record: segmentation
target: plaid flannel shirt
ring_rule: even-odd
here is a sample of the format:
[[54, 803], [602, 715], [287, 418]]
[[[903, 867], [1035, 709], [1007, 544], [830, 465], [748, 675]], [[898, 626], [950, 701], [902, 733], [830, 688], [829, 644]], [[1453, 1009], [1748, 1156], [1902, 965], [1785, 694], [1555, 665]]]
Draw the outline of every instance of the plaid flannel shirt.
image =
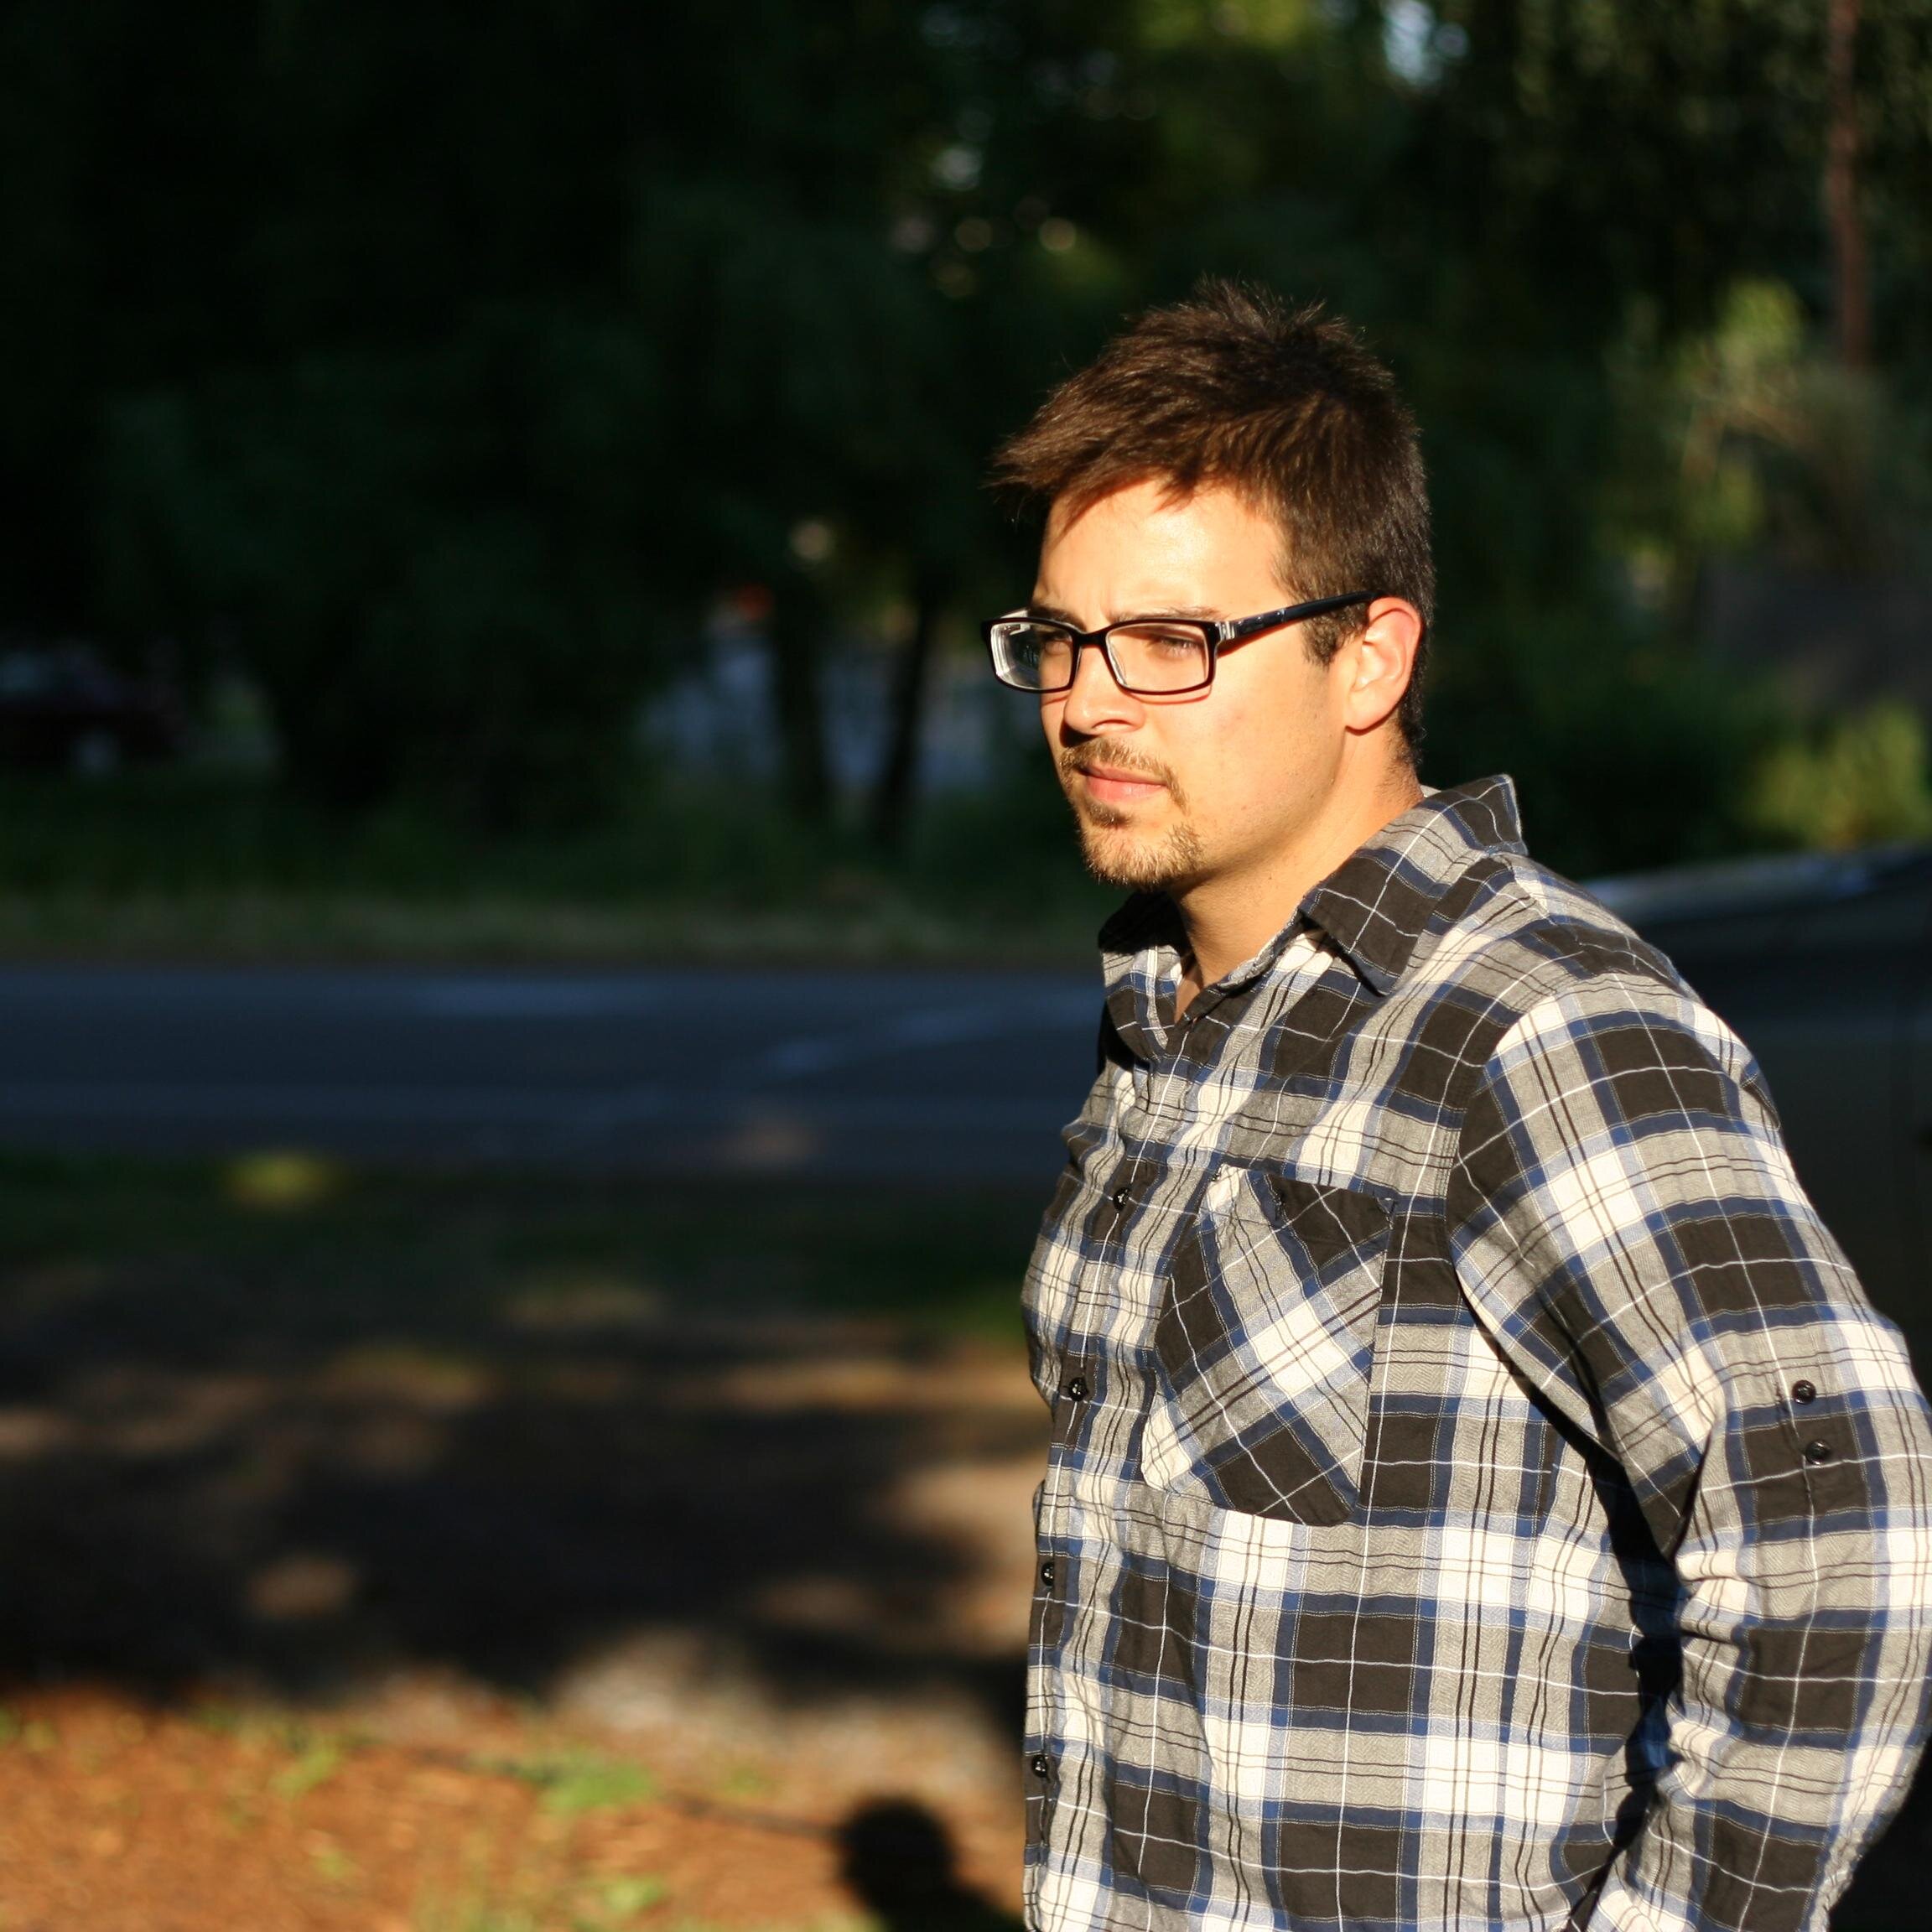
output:
[[1037, 1929], [1608, 1927], [1622, 1932], [1813, 1932], [1904, 1790], [1923, 1737], [1932, 1604], [1932, 1434], [1898, 1335], [1873, 1311], [1794, 1177], [1759, 1074], [1739, 1040], [1606, 909], [1524, 854], [1507, 779], [1428, 795], [1309, 895], [1294, 926], [1174, 1019], [1180, 935], [1166, 901], [1134, 899], [1109, 924], [1103, 1062], [1029, 1270], [1026, 1306], [1036, 1382], [1053, 1415], [1049, 1470], [1040, 1493], [1026, 1755], [1029, 1923]]

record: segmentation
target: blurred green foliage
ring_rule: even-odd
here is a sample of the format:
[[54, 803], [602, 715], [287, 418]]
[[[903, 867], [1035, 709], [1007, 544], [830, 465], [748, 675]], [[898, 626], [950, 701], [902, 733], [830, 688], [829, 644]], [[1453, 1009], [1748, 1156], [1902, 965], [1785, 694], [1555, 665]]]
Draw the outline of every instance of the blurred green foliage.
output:
[[918, 815], [906, 841], [888, 853], [847, 818], [816, 825], [779, 809], [761, 792], [721, 783], [628, 784], [594, 822], [487, 831], [404, 799], [345, 819], [260, 778], [187, 768], [55, 781], [17, 776], [0, 782], [0, 954], [47, 957], [607, 960], [650, 955], [727, 960], [976, 959], [1079, 964], [1116, 897], [1082, 871], [1057, 787], [1044, 768], [984, 792], [936, 797]]
[[105, 450], [116, 488], [108, 530], [119, 595], [150, 621], [173, 605], [188, 636], [216, 620], [234, 629], [242, 658], [264, 690], [297, 791], [332, 807], [366, 808], [407, 792], [484, 828], [589, 814], [607, 802], [629, 756], [641, 640], [673, 614], [634, 538], [661, 489], [654, 441], [638, 427], [654, 379], [632, 341], [564, 317], [479, 315], [453, 340], [418, 352], [318, 356], [274, 373], [222, 377], [193, 396], [164, 392], [122, 404], [111, 414]]
[[1932, 791], [1928, 785], [1928, 745], [1924, 722], [1915, 711], [1897, 703], [1881, 703], [1774, 745], [1758, 766], [1747, 807], [1753, 821], [1778, 841], [1840, 849], [1884, 842], [1932, 839]]
[[647, 1182], [631, 1174], [584, 1176], [555, 1171], [419, 1171], [341, 1168], [334, 1188], [298, 1210], [267, 1210], [238, 1188], [226, 1164], [8, 1153], [0, 1156], [0, 1260], [18, 1285], [13, 1344], [25, 1359], [56, 1329], [65, 1348], [111, 1348], [177, 1368], [240, 1358], [278, 1361], [347, 1348], [416, 1385], [530, 1353], [533, 1337], [610, 1343], [641, 1327], [647, 1340], [655, 1317], [886, 1316], [917, 1332], [1020, 1339], [1014, 1287], [1040, 1218], [1036, 1187], [896, 1188], [767, 1177], [757, 1189], [700, 1175]]
[[[1578, 871], [1840, 834], [1841, 818], [1765, 813], [1763, 763], [1798, 740], [1771, 702], [1699, 661], [1694, 590], [1709, 558], [1768, 551], [1833, 570], [1890, 568], [1923, 526], [1932, 352], [1932, 0], [1865, 0], [1858, 109], [1877, 332], [1874, 366], [1846, 371], [1819, 351], [1831, 295], [1819, 190], [1828, 106], [1818, 0], [1628, 8], [1557, 0], [749, 0], [714, 9], [491, 0], [419, 4], [15, 0], [0, 36], [0, 627], [104, 635], [135, 658], [164, 636], [190, 684], [238, 665], [266, 693], [292, 792], [325, 812], [434, 818], [512, 841], [635, 814], [634, 711], [693, 650], [712, 599], [750, 583], [766, 591], [789, 816], [830, 821], [823, 671], [841, 635], [891, 631], [915, 673], [943, 615], [997, 607], [1025, 582], [1026, 538], [994, 514], [979, 485], [989, 449], [1127, 312], [1219, 271], [1332, 299], [1393, 358], [1421, 414], [1436, 485], [1444, 595], [1426, 776], [1516, 769], [1539, 849]], [[714, 881], [757, 880], [756, 839], [719, 852]], [[902, 769], [871, 823], [889, 829], [910, 781]], [[922, 681], [898, 682], [906, 740]], [[666, 839], [697, 834], [660, 802]]]

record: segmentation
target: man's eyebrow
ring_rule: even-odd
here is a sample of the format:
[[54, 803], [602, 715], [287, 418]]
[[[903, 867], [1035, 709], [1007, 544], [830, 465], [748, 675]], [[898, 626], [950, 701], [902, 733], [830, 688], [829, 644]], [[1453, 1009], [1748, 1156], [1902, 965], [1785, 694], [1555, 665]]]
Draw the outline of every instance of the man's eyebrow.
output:
[[[1134, 610], [1110, 619], [1109, 622], [1157, 621], [1166, 619], [1219, 621], [1222, 614], [1214, 608], [1203, 605], [1173, 606], [1161, 609]], [[1072, 613], [1050, 604], [1031, 600], [1023, 609], [1029, 617], [1067, 624], [1075, 629], [1083, 628]]]

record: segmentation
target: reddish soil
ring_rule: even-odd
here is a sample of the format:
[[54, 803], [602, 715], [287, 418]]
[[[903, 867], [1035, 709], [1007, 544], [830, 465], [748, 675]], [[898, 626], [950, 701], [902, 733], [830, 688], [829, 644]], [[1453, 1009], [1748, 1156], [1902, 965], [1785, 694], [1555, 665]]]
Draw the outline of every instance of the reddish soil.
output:
[[[941, 1900], [940, 1919], [961, 1925], [1009, 1925], [1019, 1857], [1016, 1819], [982, 1796], [954, 1793], [933, 1831], [905, 1797], [870, 1813], [857, 1779], [806, 1789], [783, 1768], [738, 1765], [707, 1790], [665, 1784], [650, 1796], [626, 1795], [621, 1769], [636, 1758], [604, 1749], [590, 1758], [583, 1791], [539, 1781], [546, 1763], [569, 1761], [559, 1733], [506, 1711], [472, 1712], [465, 1749], [218, 1711], [213, 1716], [145, 1709], [122, 1695], [73, 1690], [15, 1700], [13, 1737], [0, 1755], [0, 1924], [11, 1932], [590, 1932], [622, 1926], [820, 1927], [902, 1920], [893, 1901], [909, 1889]], [[958, 1852], [953, 1883], [930, 1865], [943, 1833]], [[927, 1859], [926, 1870], [894, 1870], [896, 1852]]]
[[740, 1928], [1011, 1932], [1020, 1863], [1017, 1696], [1033, 1561], [1029, 1497], [1041, 1462], [1041, 1415], [1018, 1350], [850, 1318], [691, 1320], [579, 1333], [545, 1306], [546, 1323], [471, 1324], [457, 1337], [299, 1348], [252, 1336], [108, 1350], [77, 1323], [49, 1332], [39, 1399], [0, 1405], [0, 1535], [11, 1581], [0, 1602], [0, 1932], [612, 1932]]

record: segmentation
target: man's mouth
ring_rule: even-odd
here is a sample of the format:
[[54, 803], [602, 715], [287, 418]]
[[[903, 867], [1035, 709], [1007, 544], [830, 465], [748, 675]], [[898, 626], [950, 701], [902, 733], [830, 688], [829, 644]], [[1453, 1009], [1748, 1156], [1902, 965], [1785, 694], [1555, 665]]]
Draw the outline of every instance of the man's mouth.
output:
[[1161, 782], [1140, 775], [1104, 766], [1081, 770], [1088, 795], [1098, 803], [1116, 808], [1143, 803], [1166, 788]]
[[1163, 792], [1173, 792], [1176, 804], [1181, 801], [1170, 776], [1156, 766], [1130, 762], [1100, 752], [1097, 747], [1085, 747], [1062, 755], [1062, 771], [1068, 778], [1078, 777], [1084, 797], [1093, 808], [1104, 813], [1118, 813], [1146, 802]]

